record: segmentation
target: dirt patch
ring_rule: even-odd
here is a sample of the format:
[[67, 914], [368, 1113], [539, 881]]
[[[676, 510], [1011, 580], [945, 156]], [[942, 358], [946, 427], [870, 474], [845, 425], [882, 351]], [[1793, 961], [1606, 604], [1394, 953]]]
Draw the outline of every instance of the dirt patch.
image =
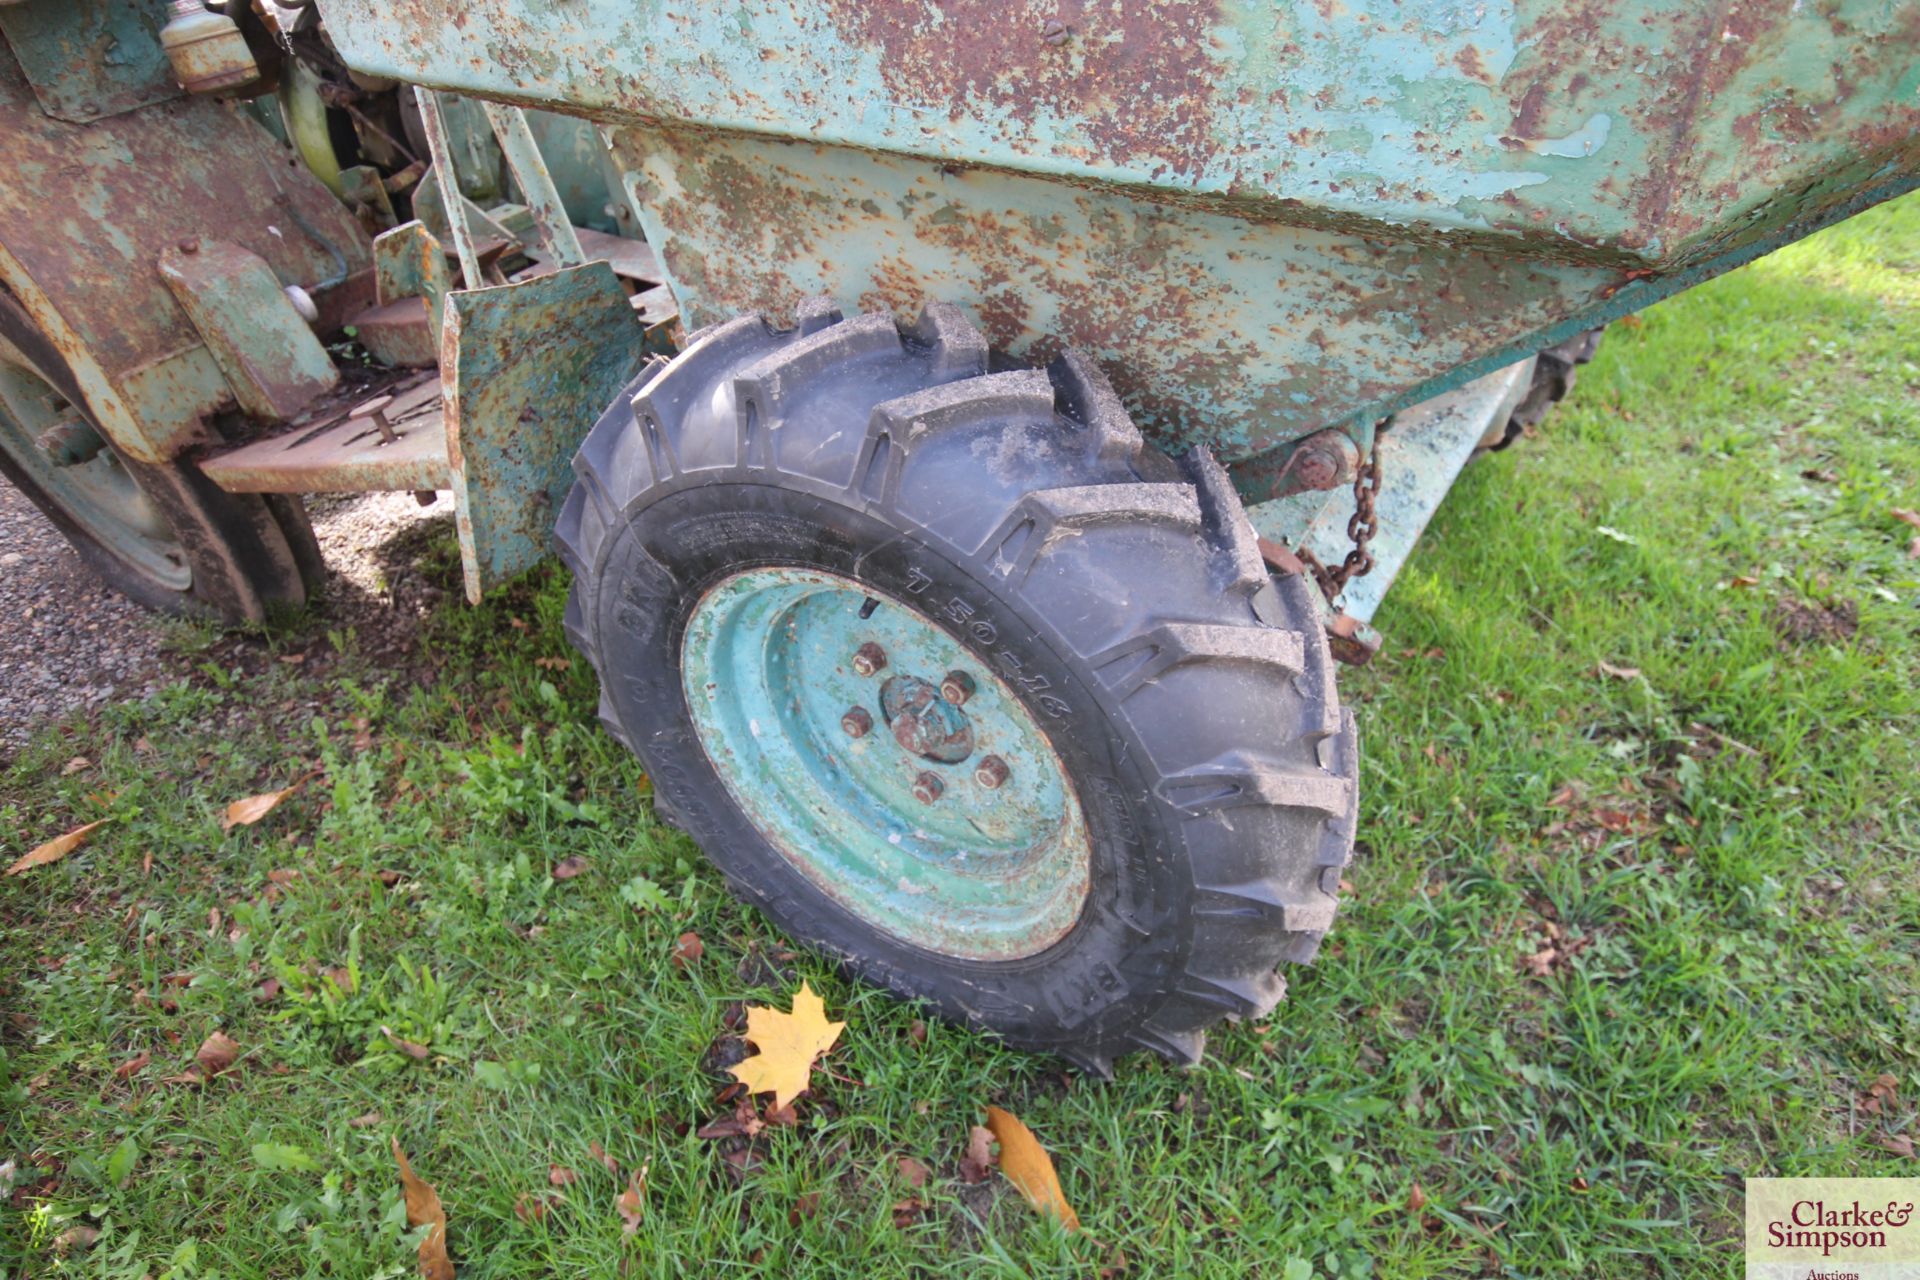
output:
[[1840, 643], [1849, 639], [1858, 632], [1858, 606], [1850, 600], [1811, 602], [1785, 596], [1775, 603], [1771, 621], [1784, 642], [1797, 646]]

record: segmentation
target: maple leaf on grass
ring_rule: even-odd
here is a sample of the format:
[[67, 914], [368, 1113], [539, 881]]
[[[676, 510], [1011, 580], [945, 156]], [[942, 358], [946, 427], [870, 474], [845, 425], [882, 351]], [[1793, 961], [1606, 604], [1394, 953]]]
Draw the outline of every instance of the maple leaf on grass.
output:
[[748, 1006], [746, 1038], [760, 1051], [728, 1070], [753, 1093], [774, 1092], [774, 1109], [782, 1108], [809, 1088], [813, 1061], [835, 1043], [847, 1024], [827, 1022], [823, 1002], [804, 981], [789, 1013], [766, 1007]]

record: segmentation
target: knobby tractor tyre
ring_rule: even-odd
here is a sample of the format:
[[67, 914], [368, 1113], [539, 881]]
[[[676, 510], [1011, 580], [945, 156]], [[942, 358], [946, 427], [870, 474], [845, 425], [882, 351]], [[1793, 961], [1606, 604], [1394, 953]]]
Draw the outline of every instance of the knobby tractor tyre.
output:
[[745, 900], [864, 979], [1100, 1075], [1133, 1048], [1192, 1063], [1212, 1022], [1266, 1015], [1286, 990], [1276, 965], [1311, 960], [1332, 920], [1355, 821], [1357, 748], [1351, 717], [1342, 710], [1307, 582], [1269, 576], [1228, 477], [1204, 449], [1176, 462], [1147, 446], [1096, 366], [1071, 352], [1044, 370], [990, 366], [986, 341], [956, 308], [933, 303], [904, 331], [885, 313], [848, 318], [816, 301], [784, 332], [750, 316], [703, 331], [679, 357], [648, 370], [598, 422], [580, 450], [556, 537], [575, 576], [565, 625], [602, 680], [601, 720], [645, 762], [662, 815], [695, 837]]
[[276, 608], [299, 608], [325, 575], [319, 549], [299, 499], [287, 496], [230, 494], [219, 489], [190, 462], [142, 463], [103, 443], [86, 460], [57, 462], [40, 442], [46, 431], [64, 421], [103, 437], [66, 362], [13, 298], [0, 292], [0, 477], [22, 491], [64, 535], [83, 562], [104, 582], [141, 605], [170, 613], [217, 616], [229, 622], [259, 622]]

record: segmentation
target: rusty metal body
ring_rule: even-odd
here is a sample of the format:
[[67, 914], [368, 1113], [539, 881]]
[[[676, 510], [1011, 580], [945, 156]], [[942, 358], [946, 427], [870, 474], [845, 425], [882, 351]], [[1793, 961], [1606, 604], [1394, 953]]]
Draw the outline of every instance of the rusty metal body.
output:
[[782, 312], [809, 293], [909, 312], [925, 296], [963, 304], [1002, 348], [1036, 357], [1065, 342], [1096, 355], [1139, 417], [1171, 448], [1207, 442], [1229, 460], [1249, 497], [1277, 496], [1292, 443], [1319, 427], [1359, 423], [1439, 393], [1914, 185], [1920, 166], [1920, 2], [1643, 0], [1259, 4], [1217, 0], [1125, 4], [755, 0], [732, 6], [507, 0], [324, 0], [337, 43], [354, 66], [412, 81], [585, 115], [605, 123], [631, 198], [693, 324], [756, 309]]
[[[259, 76], [245, 80], [243, 47], [164, 0], [18, 0], [0, 6], [0, 278], [66, 354], [104, 432], [128, 456], [152, 462], [207, 451], [223, 437], [293, 429], [204, 463], [222, 487], [258, 491], [452, 488], [473, 594], [540, 556], [560, 461], [679, 311], [691, 328], [754, 309], [783, 315], [810, 294], [910, 315], [928, 297], [961, 304], [1002, 350], [1039, 360], [1070, 344], [1096, 357], [1151, 436], [1173, 453], [1203, 442], [1223, 457], [1263, 536], [1338, 561], [1345, 491], [1383, 413], [1403, 411], [1381, 503], [1381, 569], [1340, 602], [1364, 621], [1483, 429], [1524, 391], [1528, 353], [1758, 255], [1920, 181], [1920, 0], [1638, 0], [1255, 4], [1248, 0], [1169, 0], [1114, 6], [1017, 0], [751, 0], [729, 7], [621, 0], [332, 0], [290, 9], [281, 57], [248, 34]], [[376, 433], [318, 341], [352, 319], [379, 363], [440, 369], [394, 442]], [[368, 119], [358, 86], [400, 84], [469, 93], [485, 103], [421, 95], [421, 138]], [[334, 157], [326, 121], [343, 110], [383, 169]], [[322, 26], [343, 63], [325, 83], [297, 54]], [[244, 84], [278, 108], [254, 112], [182, 90]], [[387, 231], [405, 182], [416, 221]]]

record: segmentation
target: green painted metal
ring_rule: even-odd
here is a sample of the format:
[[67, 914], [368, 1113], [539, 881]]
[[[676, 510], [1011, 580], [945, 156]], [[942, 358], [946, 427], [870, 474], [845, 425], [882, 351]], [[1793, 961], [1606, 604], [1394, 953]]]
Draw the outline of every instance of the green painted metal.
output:
[[[733, 574], [708, 589], [688, 622], [682, 649], [682, 680], [696, 730], [730, 794], [774, 847], [823, 891], [874, 927], [924, 950], [976, 960], [1009, 960], [1037, 954], [1066, 935], [1080, 915], [1089, 884], [1090, 846], [1079, 803], [1044, 732], [1006, 682], [914, 607], [838, 575], [801, 568], [766, 567]], [[922, 717], [944, 728], [939, 760], [906, 748], [899, 738], [933, 748], [907, 731], [901, 705], [914, 685], [922, 693]], [[955, 670], [970, 678], [973, 686], [959, 705], [929, 692]], [[1005, 780], [986, 787], [974, 775], [989, 756], [1005, 763]], [[854, 659], [864, 646], [877, 646], [885, 665], [864, 672]], [[856, 737], [842, 721], [857, 708], [872, 727]], [[923, 774], [939, 778], [938, 797], [927, 802]]]
[[467, 595], [476, 604], [486, 588], [533, 566], [548, 555], [553, 522], [573, 478], [569, 460], [589, 427], [640, 370], [646, 335], [611, 267], [595, 261], [507, 286], [450, 292], [445, 296], [440, 361], [445, 407], [444, 420]]
[[267, 261], [241, 247], [218, 240], [187, 240], [163, 250], [157, 262], [159, 272], [219, 365], [242, 410], [259, 421], [274, 422], [290, 418], [340, 381], [340, 373], [306, 321], [299, 315]]
[[0, 32], [45, 113], [58, 120], [81, 124], [183, 96], [158, 34], [169, 17], [166, 0], [17, 0], [0, 4]]
[[453, 286], [442, 243], [419, 221], [413, 221], [381, 234], [373, 242], [376, 295], [381, 304], [388, 305], [409, 298], [425, 299], [435, 351], [440, 347], [444, 297]]
[[[220, 103], [190, 96], [77, 123], [49, 116], [16, 65], [0, 55], [0, 279], [65, 358], [102, 429], [127, 456], [145, 462], [164, 462], [207, 438], [205, 419], [234, 409], [237, 393], [157, 269], [162, 252], [184, 241], [207, 239], [234, 244], [265, 262], [280, 285], [301, 285], [326, 308], [328, 293], [371, 264], [367, 237], [349, 213], [306, 171], [290, 165], [279, 142], [250, 116]], [[77, 23], [89, 9], [54, 0], [30, 0], [26, 5], [0, 6], [9, 19], [21, 13], [69, 13]]]
[[181, 592], [191, 587], [192, 575], [188, 560], [166, 520], [110, 448], [91, 447], [62, 457], [49, 449], [48, 433], [65, 427], [83, 437], [91, 433], [82, 416], [11, 344], [0, 338], [0, 447], [100, 543], [113, 549], [157, 583]]
[[524, 113], [516, 107], [486, 103], [486, 115], [509, 168], [523, 193], [539, 242], [560, 266], [576, 266], [588, 260]]
[[925, 296], [964, 305], [1002, 348], [1040, 358], [1064, 340], [1100, 358], [1131, 407], [1170, 448], [1204, 440], [1233, 464], [1244, 492], [1270, 496], [1291, 440], [1433, 396], [1632, 304], [1914, 185], [1920, 166], [1920, 0], [1824, 0], [1823, 4], [1680, 0], [1351, 0], [1347, 3], [1169, 0], [1112, 6], [1053, 0], [748, 0], [724, 6], [624, 0], [320, 0], [336, 43], [365, 70], [606, 121], [631, 200], [665, 262], [690, 325], [753, 309], [784, 312], [809, 293], [912, 313]]

